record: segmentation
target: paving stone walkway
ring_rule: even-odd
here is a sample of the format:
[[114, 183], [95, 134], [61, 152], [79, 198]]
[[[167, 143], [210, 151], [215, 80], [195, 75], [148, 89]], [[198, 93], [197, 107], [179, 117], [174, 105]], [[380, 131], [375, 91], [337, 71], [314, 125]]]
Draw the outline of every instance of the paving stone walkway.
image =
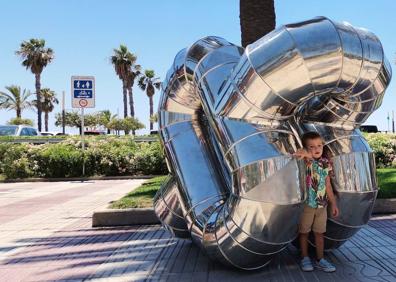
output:
[[396, 215], [383, 216], [374, 218], [350, 240], [340, 248], [326, 255], [337, 267], [337, 272], [330, 274], [317, 271], [309, 273], [302, 272], [298, 266], [298, 252], [292, 245], [273, 259], [269, 266], [259, 271], [249, 272], [228, 269], [221, 265], [208, 260], [203, 253], [188, 240], [172, 239], [168, 232], [159, 226], [139, 226], [124, 228], [91, 228], [92, 211], [106, 207], [110, 199], [116, 199], [141, 184], [145, 180], [103, 181], [48, 183], [28, 183], [0, 184], [0, 281], [236, 281], [396, 281]]

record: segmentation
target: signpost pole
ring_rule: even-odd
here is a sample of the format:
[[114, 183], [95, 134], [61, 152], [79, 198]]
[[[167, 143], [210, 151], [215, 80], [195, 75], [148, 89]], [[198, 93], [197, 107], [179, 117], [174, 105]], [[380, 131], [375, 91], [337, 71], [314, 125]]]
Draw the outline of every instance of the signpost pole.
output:
[[82, 175], [85, 176], [85, 151], [84, 134], [84, 107], [81, 107], [81, 140], [82, 146], [83, 160], [82, 171]]
[[62, 134], [65, 135], [65, 91], [63, 91], [62, 94]]
[[387, 133], [390, 133], [390, 128], [389, 124], [390, 120], [390, 115], [388, 111], [387, 120], [387, 125], [388, 125], [387, 129]]

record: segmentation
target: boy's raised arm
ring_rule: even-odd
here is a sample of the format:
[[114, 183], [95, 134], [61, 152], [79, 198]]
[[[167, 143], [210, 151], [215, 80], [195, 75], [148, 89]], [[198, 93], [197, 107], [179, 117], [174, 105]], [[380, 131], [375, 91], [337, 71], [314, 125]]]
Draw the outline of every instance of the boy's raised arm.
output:
[[308, 150], [303, 149], [299, 149], [292, 155], [295, 157], [301, 160], [302, 159], [310, 159], [312, 158], [312, 154], [307, 151]]

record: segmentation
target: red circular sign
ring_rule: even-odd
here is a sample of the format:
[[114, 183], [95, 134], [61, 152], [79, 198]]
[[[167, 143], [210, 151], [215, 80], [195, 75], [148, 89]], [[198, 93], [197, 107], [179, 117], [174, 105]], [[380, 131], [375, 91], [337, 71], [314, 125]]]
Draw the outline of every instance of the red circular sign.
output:
[[79, 105], [82, 107], [86, 107], [88, 105], [88, 101], [85, 99], [80, 99], [79, 101]]

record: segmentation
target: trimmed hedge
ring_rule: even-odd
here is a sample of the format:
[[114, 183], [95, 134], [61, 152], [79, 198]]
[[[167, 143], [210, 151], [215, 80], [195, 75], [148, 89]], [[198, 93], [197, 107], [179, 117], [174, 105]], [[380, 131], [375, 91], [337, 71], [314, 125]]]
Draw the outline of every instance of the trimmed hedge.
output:
[[364, 135], [373, 151], [375, 152], [376, 164], [377, 168], [396, 168], [396, 134], [370, 133], [365, 133]]
[[61, 143], [53, 144], [34, 145], [25, 143], [19, 144], [14, 144], [0, 143], [0, 174], [4, 174], [7, 179], [34, 177], [46, 177], [50, 178], [61, 177], [74, 177], [81, 176], [82, 172], [82, 165], [85, 161], [85, 176], [100, 175], [112, 176], [123, 175], [141, 175], [164, 174], [168, 173], [164, 157], [159, 142], [146, 143], [144, 142], [138, 143], [134, 142], [132, 138], [116, 138], [110, 137], [105, 139], [86, 138], [86, 148], [83, 153], [81, 146], [81, 141], [70, 137]]

